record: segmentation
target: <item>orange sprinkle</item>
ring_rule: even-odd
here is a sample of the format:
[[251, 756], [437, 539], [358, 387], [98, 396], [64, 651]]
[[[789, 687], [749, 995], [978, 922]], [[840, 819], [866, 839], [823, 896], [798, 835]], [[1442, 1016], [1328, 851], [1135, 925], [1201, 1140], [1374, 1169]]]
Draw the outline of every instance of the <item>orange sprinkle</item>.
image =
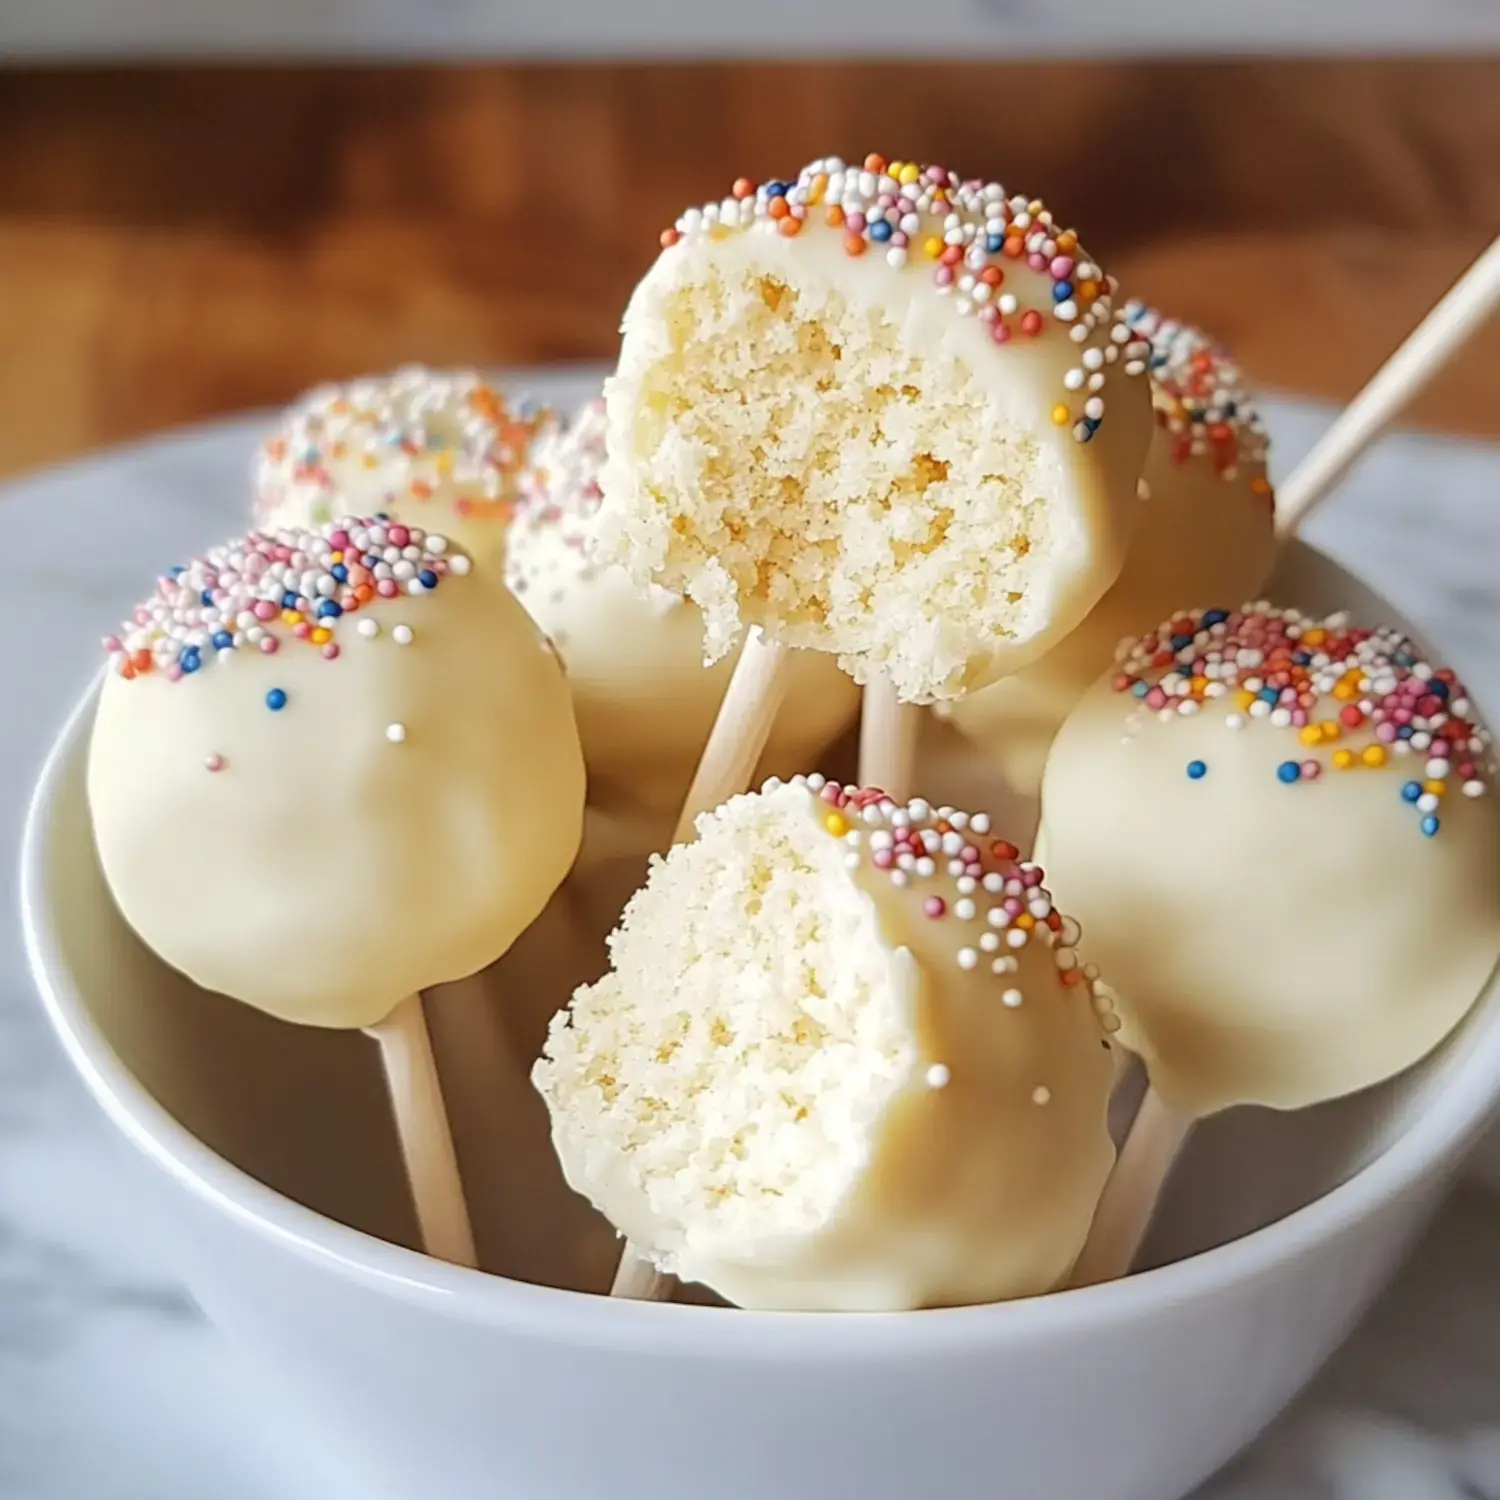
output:
[[844, 210], [839, 205], [829, 205], [825, 212], [825, 220], [828, 226], [834, 228], [842, 228], [845, 222]]
[[779, 219], [789, 214], [790, 206], [784, 196], [778, 196], [771, 199], [768, 210], [769, 216], [773, 219]]
[[993, 288], [997, 288], [1003, 284], [1005, 279], [1003, 270], [999, 266], [989, 265], [984, 268], [980, 275], [980, 280]]
[[802, 226], [802, 221], [794, 216], [788, 215], [781, 218], [778, 228], [779, 233], [784, 237], [792, 238], [798, 235]]
[[662, 231], [659, 238], [659, 242], [662, 248], [669, 248], [677, 244], [681, 236], [675, 228], [669, 228]]
[[374, 588], [368, 584], [362, 584], [354, 590], [356, 599], [362, 604], [368, 603], [375, 595]]
[[754, 185], [748, 178], [740, 177], [734, 181], [732, 188], [732, 195], [739, 201], [754, 195]]
[[1029, 931], [1034, 928], [1036, 919], [1028, 912], [1024, 912], [1015, 919], [1015, 925], [1023, 930]]
[[862, 236], [854, 233], [846, 233], [843, 244], [846, 254], [857, 259], [866, 252], [867, 246], [866, 242]]
[[865, 170], [876, 173], [882, 173], [886, 170], [887, 162], [885, 158], [873, 153], [866, 156], [863, 165]]
[[1077, 968], [1073, 968], [1061, 971], [1059, 976], [1062, 984], [1067, 987], [1075, 986], [1081, 982], [1083, 977], [1082, 970]]

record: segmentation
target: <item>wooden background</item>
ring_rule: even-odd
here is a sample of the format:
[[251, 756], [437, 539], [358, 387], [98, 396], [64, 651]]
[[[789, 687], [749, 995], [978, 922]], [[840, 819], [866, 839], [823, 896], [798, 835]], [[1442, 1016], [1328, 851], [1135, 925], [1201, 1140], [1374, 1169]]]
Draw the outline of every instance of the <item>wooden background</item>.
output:
[[[1265, 384], [1346, 398], [1500, 225], [1500, 59], [1446, 61], [897, 66], [722, 66], [411, 69], [279, 68], [0, 72], [0, 475], [189, 419], [286, 399], [315, 380], [415, 359], [438, 363], [558, 361], [608, 357], [626, 292], [654, 253], [656, 233], [684, 204], [718, 196], [734, 176], [782, 173], [827, 150], [937, 159], [1045, 196], [1132, 291], [1218, 332]], [[1500, 331], [1491, 331], [1423, 403], [1420, 420], [1455, 430], [1500, 433]]]

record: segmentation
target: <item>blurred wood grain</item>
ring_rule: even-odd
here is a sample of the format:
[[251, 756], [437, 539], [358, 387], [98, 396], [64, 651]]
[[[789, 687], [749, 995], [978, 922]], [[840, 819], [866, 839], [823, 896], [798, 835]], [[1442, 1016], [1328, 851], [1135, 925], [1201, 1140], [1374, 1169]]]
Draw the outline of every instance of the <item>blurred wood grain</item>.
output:
[[[1047, 196], [1132, 291], [1216, 331], [1266, 385], [1346, 399], [1500, 225], [1500, 59], [1452, 60], [1013, 65], [720, 66], [370, 69], [269, 68], [0, 72], [0, 474], [187, 420], [285, 399], [315, 380], [416, 359], [442, 364], [608, 359], [625, 295], [653, 255], [657, 231], [685, 204], [718, 195], [735, 174], [772, 175], [829, 150], [940, 159]], [[1500, 331], [1491, 330], [1421, 404], [1420, 420], [1450, 429], [1500, 434]]]

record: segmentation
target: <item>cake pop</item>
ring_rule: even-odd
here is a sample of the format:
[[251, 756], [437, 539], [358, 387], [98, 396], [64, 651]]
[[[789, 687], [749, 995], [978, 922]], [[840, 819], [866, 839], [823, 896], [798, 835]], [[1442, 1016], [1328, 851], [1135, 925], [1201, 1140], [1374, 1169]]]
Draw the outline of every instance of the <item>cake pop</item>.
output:
[[1113, 673], [1090, 689], [1059, 731], [1046, 767], [1039, 851], [1058, 897], [1085, 927], [1087, 952], [1120, 991], [1121, 1041], [1143, 1058], [1154, 1090], [1150, 1110], [1159, 1136], [1169, 1111], [1181, 1136], [1189, 1120], [1244, 1102], [1292, 1110], [1373, 1085], [1418, 1061], [1445, 1037], [1473, 1005], [1500, 952], [1500, 820], [1491, 791], [1490, 744], [1458, 679], [1393, 628], [1355, 628], [1343, 614], [1315, 620], [1292, 609], [1257, 607], [1186, 611], [1128, 646]]
[[702, 1283], [740, 1306], [765, 1309], [898, 1309], [988, 1301], [1046, 1291], [1069, 1274], [1114, 1156], [1105, 1121], [1112, 1074], [1110, 993], [1076, 957], [1077, 927], [1054, 909], [1039, 869], [992, 835], [987, 818], [800, 776], [733, 799], [698, 821], [697, 838], [658, 860], [611, 939], [611, 969], [558, 1016], [533, 1077], [552, 1111], [553, 1137], [566, 1175], [658, 1270]]
[[[598, 472], [604, 456], [604, 404], [597, 399], [538, 439], [520, 483], [524, 498], [507, 538], [506, 571], [510, 586], [564, 658], [589, 777], [589, 804], [617, 827], [634, 827], [634, 853], [665, 848], [731, 676], [732, 660], [704, 667], [702, 618], [695, 605], [653, 584], [638, 590], [620, 566], [594, 560], [591, 533], [599, 504]], [[832, 659], [819, 652], [795, 652], [786, 698], [773, 726], [762, 763], [765, 773], [789, 774], [812, 763], [855, 716], [859, 691]]]
[[1131, 301], [1124, 315], [1133, 332], [1150, 341], [1151, 392], [1157, 423], [1141, 482], [1141, 513], [1122, 572], [1088, 616], [1040, 660], [977, 693], [939, 707], [965, 735], [982, 745], [995, 759], [1010, 793], [1035, 805], [1047, 752], [1060, 724], [1091, 684], [1109, 667], [1121, 640], [1150, 629], [1183, 602], [1240, 604], [1258, 597], [1274, 561], [1273, 496], [1267, 473], [1268, 438], [1253, 395], [1232, 356], [1199, 331]]
[[884, 672], [905, 702], [953, 697], [1037, 655], [1080, 620], [1118, 573], [1135, 515], [1135, 484], [1150, 432], [1143, 346], [1114, 312], [1114, 284], [1042, 204], [942, 169], [869, 157], [861, 167], [824, 157], [790, 181], [738, 182], [723, 201], [686, 212], [662, 237], [663, 251], [628, 303], [618, 370], [606, 386], [610, 455], [603, 472], [604, 532], [639, 584], [657, 583], [691, 597], [704, 611], [709, 659], [724, 657], [748, 624], [785, 643], [833, 653], [860, 683]]
[[389, 374], [316, 387], [294, 405], [258, 452], [256, 522], [271, 530], [283, 525], [317, 527], [348, 513], [379, 513], [441, 533], [486, 565], [499, 557], [517, 496], [516, 484], [534, 437], [555, 421], [546, 409], [522, 413], [480, 375], [471, 371], [438, 372], [413, 364]]
[[[426, 1048], [416, 996], [424, 988], [475, 973], [503, 954], [563, 880], [580, 843], [584, 771], [565, 680], [551, 648], [495, 572], [471, 571], [469, 556], [419, 528], [368, 518], [249, 534], [172, 571], [113, 637], [88, 753], [88, 795], [103, 872], [125, 919], [159, 956], [200, 984], [289, 1021], [333, 1028], [378, 1028], [398, 1017], [414, 1047]], [[432, 1071], [408, 1052], [397, 1065]]]

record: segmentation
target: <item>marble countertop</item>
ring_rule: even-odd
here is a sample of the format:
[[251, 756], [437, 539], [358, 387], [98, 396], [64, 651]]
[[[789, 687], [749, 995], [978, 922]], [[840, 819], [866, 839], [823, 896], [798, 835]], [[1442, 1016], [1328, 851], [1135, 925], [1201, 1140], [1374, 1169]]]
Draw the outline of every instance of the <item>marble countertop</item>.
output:
[[[0, 888], [0, 1500], [329, 1500], [342, 1494], [338, 1473], [307, 1437], [267, 1426], [234, 1359], [177, 1284], [150, 1222], [138, 1215], [122, 1153], [47, 1034], [20, 957], [9, 857]], [[1202, 1492], [1198, 1500], [1500, 1500], [1500, 1199], [1471, 1181], [1454, 1197], [1402, 1277], [1331, 1367], [1269, 1434]], [[0, 848], [15, 849], [25, 793], [53, 730], [94, 666], [98, 637], [133, 601], [158, 564], [235, 528], [257, 420], [250, 418], [166, 437], [0, 488], [0, 526], [10, 578], [0, 602], [0, 636], [8, 645], [0, 739]], [[1309, 538], [1363, 576], [1441, 644], [1469, 679], [1500, 701], [1500, 451], [1480, 444], [1403, 435], [1387, 441], [1309, 528]], [[1329, 414], [1281, 402], [1270, 413], [1282, 472], [1309, 446]]]

